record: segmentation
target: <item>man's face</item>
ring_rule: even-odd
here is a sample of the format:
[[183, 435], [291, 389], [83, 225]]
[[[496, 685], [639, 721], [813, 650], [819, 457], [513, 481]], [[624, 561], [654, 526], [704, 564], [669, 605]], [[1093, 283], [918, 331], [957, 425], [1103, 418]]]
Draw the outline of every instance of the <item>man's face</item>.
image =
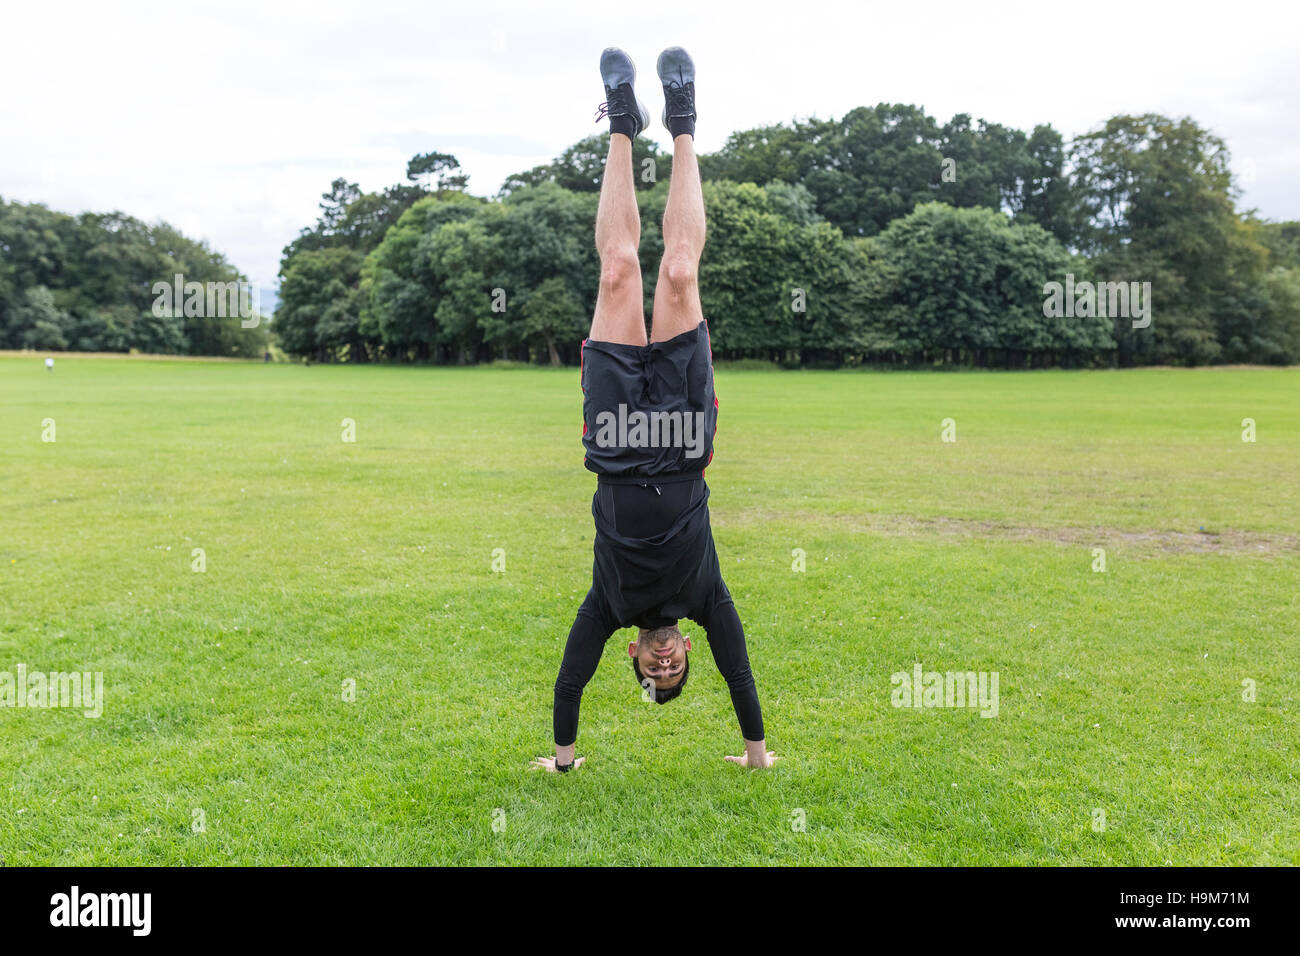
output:
[[653, 681], [657, 689], [666, 689], [676, 686], [681, 680], [686, 668], [686, 655], [691, 649], [690, 639], [682, 634], [676, 625], [651, 630], [641, 629], [638, 635], [638, 640], [629, 644], [629, 656], [636, 658], [643, 677]]

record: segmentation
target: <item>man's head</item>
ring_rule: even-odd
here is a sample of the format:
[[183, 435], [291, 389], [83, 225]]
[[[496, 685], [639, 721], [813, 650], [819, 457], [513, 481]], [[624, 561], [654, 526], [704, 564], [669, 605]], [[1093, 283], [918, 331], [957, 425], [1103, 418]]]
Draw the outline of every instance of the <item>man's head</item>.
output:
[[657, 703], [663, 704], [679, 695], [686, 681], [689, 669], [688, 653], [691, 649], [690, 639], [682, 634], [677, 625], [673, 625], [651, 629], [640, 628], [637, 641], [629, 644], [628, 650], [638, 684], [648, 689], [651, 683], [654, 688], [654, 698]]

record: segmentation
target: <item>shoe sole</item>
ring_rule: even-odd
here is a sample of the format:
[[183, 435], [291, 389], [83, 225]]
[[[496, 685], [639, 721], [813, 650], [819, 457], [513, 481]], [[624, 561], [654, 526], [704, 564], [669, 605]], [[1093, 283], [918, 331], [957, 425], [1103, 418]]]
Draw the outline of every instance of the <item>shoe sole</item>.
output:
[[[690, 80], [681, 81], [678, 75], [670, 77], [674, 82], [688, 82], [693, 83], [695, 78], [695, 67], [693, 59], [685, 49], [679, 46], [673, 46], [662, 51], [657, 60], [656, 71], [662, 84], [666, 85], [668, 81], [665, 77], [665, 59], [679, 56], [689, 67]], [[666, 129], [669, 129], [667, 106], [666, 104], [660, 120]]]
[[635, 97], [635, 83], [637, 74], [635, 64], [631, 57], [620, 48], [610, 47], [603, 51], [601, 57], [601, 66], [602, 82], [604, 82], [606, 73], [605, 67], [606, 59], [617, 57], [626, 62], [631, 75], [628, 84], [632, 86], [640, 125], [638, 134], [646, 130], [650, 123], [650, 115], [648, 109], [640, 99]]
[[[679, 55], [689, 65], [690, 79], [684, 82], [694, 82], [695, 66], [693, 59], [685, 49], [679, 46], [666, 48], [659, 56], [656, 65], [656, 70], [662, 84], [667, 82], [664, 75], [665, 69], [665, 59], [671, 57]], [[671, 79], [678, 80], [677, 76]]]
[[[612, 59], [617, 57], [626, 62], [628, 68], [632, 77], [627, 82], [635, 88], [636, 72], [635, 64], [629, 55], [624, 51], [619, 48], [611, 47], [606, 49], [602, 52], [601, 59], [601, 69], [602, 81], [605, 81], [606, 71], [606, 64], [607, 58]], [[620, 84], [613, 84], [614, 87]]]

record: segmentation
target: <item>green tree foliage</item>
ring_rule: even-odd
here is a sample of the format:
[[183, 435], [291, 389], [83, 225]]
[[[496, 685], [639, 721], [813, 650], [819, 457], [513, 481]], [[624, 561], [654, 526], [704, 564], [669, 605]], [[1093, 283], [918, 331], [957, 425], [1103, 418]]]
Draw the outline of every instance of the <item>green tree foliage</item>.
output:
[[281, 270], [297, 252], [344, 246], [360, 251], [363, 255], [378, 245], [387, 231], [411, 205], [429, 193], [419, 185], [396, 184], [379, 193], [363, 193], [358, 185], [340, 178], [333, 181], [330, 190], [322, 195], [320, 205], [321, 213], [315, 226], [304, 228], [296, 239], [284, 249]]
[[1258, 240], [1269, 250], [1271, 264], [1288, 268], [1300, 268], [1300, 221], [1274, 222], [1265, 222], [1255, 219], [1252, 214], [1248, 219], [1258, 227]]
[[188, 282], [237, 283], [245, 278], [219, 254], [164, 223], [149, 225], [120, 213], [86, 213], [75, 217], [50, 210], [42, 205], [0, 201], [0, 347], [80, 350], [252, 356], [261, 354], [268, 338], [264, 327], [242, 328], [239, 315], [212, 317], [156, 308], [155, 283], [171, 284], [178, 273]]
[[20, 299], [9, 311], [7, 318], [6, 337], [19, 347], [27, 349], [62, 350], [68, 347], [68, 335], [71, 331], [72, 319], [67, 313], [57, 308], [51, 291], [46, 286], [35, 286], [26, 290]]
[[[407, 165], [407, 183], [395, 184], [378, 193], [364, 193], [358, 185], [339, 177], [321, 197], [318, 223], [305, 229], [283, 251], [280, 269], [280, 306], [275, 319], [283, 348], [294, 354], [311, 355], [319, 361], [341, 360], [366, 361], [384, 352], [386, 339], [377, 321], [364, 318], [371, 293], [362, 289], [364, 261], [402, 221], [407, 212], [423, 199], [462, 197], [468, 180], [454, 154], [431, 152], [414, 156]], [[435, 342], [416, 335], [405, 341], [418, 358], [427, 359]], [[327, 265], [340, 270], [328, 280], [328, 291], [313, 287], [305, 277], [318, 276]], [[318, 254], [333, 249], [333, 256]], [[437, 305], [428, 303], [431, 312]]]
[[596, 197], [547, 184], [519, 189], [503, 202], [488, 203], [457, 195], [432, 196], [415, 204], [368, 257], [362, 271], [362, 331], [379, 339], [386, 354], [396, 357], [466, 362], [497, 357], [544, 357], [550, 361], [577, 361], [577, 346], [590, 319], [600, 269], [591, 236]]
[[[1300, 222], [1269, 223], [1238, 209], [1224, 142], [1186, 117], [1116, 116], [1069, 144], [1048, 124], [1025, 132], [960, 113], [943, 124], [913, 105], [881, 104], [855, 109], [838, 119], [805, 119], [734, 133], [720, 152], [700, 157], [710, 231], [700, 268], [701, 295], [716, 351], [723, 357], [762, 357], [790, 364], [837, 365], [868, 361], [991, 365], [1300, 362]], [[434, 151], [411, 157], [404, 181], [372, 194], [339, 177], [322, 196], [319, 217], [285, 248], [281, 262], [281, 304], [273, 329], [286, 351], [324, 361], [483, 361], [499, 358], [574, 364], [595, 303], [599, 271], [593, 229], [609, 136], [583, 138], [549, 163], [509, 177], [494, 200], [472, 197], [456, 156]], [[155, 307], [154, 285], [182, 274], [187, 281], [227, 282], [241, 278], [223, 257], [162, 223], [148, 225], [118, 213], [69, 216], [40, 206], [0, 201], [0, 346], [251, 355], [264, 348], [266, 330]], [[1076, 282], [1150, 284], [1151, 326], [1135, 328], [1131, 313], [1102, 318], [1044, 315], [1045, 285], [1070, 275]], [[646, 310], [650, 315], [663, 245], [660, 231], [672, 158], [640, 136], [633, 145]]]
[[583, 312], [580, 300], [569, 288], [562, 277], [553, 276], [544, 280], [529, 293], [522, 306], [522, 314], [524, 321], [523, 331], [526, 336], [539, 338], [544, 341], [551, 365], [557, 366], [562, 364], [556, 342], [573, 340], [583, 336]]
[[505, 326], [487, 337], [511, 351], [541, 355], [543, 348], [549, 361], [578, 361], [577, 348], [590, 324], [599, 278], [599, 261], [592, 236], [598, 196], [592, 193], [575, 193], [549, 182], [534, 188], [517, 191], [505, 200], [506, 215], [498, 225], [501, 247], [500, 285], [524, 311], [519, 317], [507, 313], [493, 313], [492, 327]]
[[458, 160], [451, 154], [433, 152], [414, 156], [409, 162], [407, 169], [407, 178], [427, 191], [434, 181], [438, 190], [464, 190], [468, 183], [468, 176], [463, 173]]
[[[551, 183], [575, 192], [599, 192], [603, 176], [605, 158], [608, 152], [610, 133], [588, 136], [567, 149], [553, 161], [507, 178], [500, 192], [504, 196], [525, 187]], [[658, 181], [667, 179], [671, 170], [671, 156], [657, 150], [652, 142], [644, 137], [636, 137], [633, 146], [633, 169], [636, 188], [646, 190], [653, 188]]]
[[361, 293], [359, 287], [363, 256], [359, 251], [345, 246], [329, 248], [302, 250], [290, 260], [281, 275], [280, 304], [275, 317], [275, 328], [282, 347], [290, 353], [312, 355], [320, 359], [333, 354], [345, 354], [356, 362], [368, 359], [367, 337], [360, 332]]
[[1114, 348], [1108, 319], [1093, 317], [1049, 317], [1044, 314], [1045, 284], [1064, 281], [1068, 273], [1087, 281], [1087, 267], [1037, 224], [1012, 222], [1003, 214], [984, 208], [958, 209], [932, 202], [891, 224], [873, 243], [883, 270], [872, 291], [872, 352], [909, 361], [1007, 365], [1081, 363]]
[[444, 271], [435, 268], [432, 240], [442, 227], [469, 221], [479, 214], [487, 214], [488, 203], [457, 193], [429, 196], [417, 202], [401, 217], [363, 264], [361, 281], [362, 305], [360, 328], [367, 337], [377, 342], [387, 356], [404, 359], [445, 360], [448, 346], [462, 356], [469, 342], [449, 342], [440, 328], [436, 314], [441, 301], [447, 294]]
[[437, 324], [439, 345], [454, 355], [458, 363], [466, 364], [480, 357], [480, 347], [485, 344], [486, 326], [493, 316], [507, 314], [501, 310], [509, 308], [509, 290], [500, 284], [501, 264], [501, 244], [499, 224], [505, 213], [501, 206], [485, 206], [474, 218], [445, 224], [430, 235], [427, 247], [432, 277], [440, 290], [434, 315]]
[[840, 290], [833, 282], [834, 270], [830, 261], [843, 237], [825, 222], [802, 223], [787, 216], [789, 192], [777, 186], [778, 199], [773, 201], [772, 193], [751, 183], [708, 182], [704, 191], [710, 233], [700, 267], [700, 295], [715, 349], [725, 356], [760, 356], [783, 360], [815, 337], [809, 327], [810, 315], [825, 318], [833, 311]]
[[805, 120], [734, 133], [721, 151], [700, 161], [704, 177], [762, 184], [777, 181], [802, 184], [814, 195], [819, 213], [849, 236], [873, 236], [921, 203], [939, 201], [962, 207], [980, 205], [1026, 215], [1065, 241], [1069, 240], [1068, 181], [1062, 174], [1061, 138], [1050, 126], [1038, 126], [1032, 135], [960, 114], [942, 126], [914, 105], [882, 104], [854, 109], [839, 120]]
[[1134, 330], [1128, 322], [1117, 318], [1115, 330], [1121, 364], [1199, 364], [1222, 360], [1296, 361], [1300, 356], [1287, 350], [1288, 334], [1277, 325], [1280, 305], [1268, 305], [1271, 289], [1285, 296], [1285, 281], [1269, 284], [1270, 248], [1262, 239], [1258, 225], [1236, 212], [1228, 151], [1223, 141], [1187, 118], [1176, 120], [1154, 114], [1113, 117], [1100, 128], [1076, 140], [1071, 151], [1077, 199], [1085, 219], [1080, 241], [1101, 278], [1152, 283], [1152, 320], [1150, 330]]
[[[1300, 362], [1297, 278], [1300, 274], [1300, 223], [1267, 223], [1237, 212], [1223, 143], [1188, 120], [1119, 116], [1070, 145], [1048, 124], [1023, 132], [961, 113], [943, 124], [915, 106], [882, 104], [853, 110], [840, 119], [810, 119], [737, 132], [718, 153], [701, 157], [709, 231], [700, 269], [701, 296], [717, 354], [813, 365], [866, 362], [955, 363], [998, 366], [1229, 361]], [[466, 195], [455, 156], [432, 152], [411, 159], [407, 183], [373, 195], [339, 179], [323, 197], [321, 219], [285, 251], [279, 327], [286, 349], [325, 358], [469, 362], [504, 358], [574, 363], [594, 305], [599, 273], [592, 232], [609, 136], [585, 137], [551, 162], [510, 177], [492, 202]], [[1151, 283], [1152, 324], [1135, 330], [1131, 316], [1045, 316], [1046, 284], [1074, 281]], [[672, 159], [639, 137], [634, 148], [646, 314], [650, 315], [663, 243], [660, 230]]]

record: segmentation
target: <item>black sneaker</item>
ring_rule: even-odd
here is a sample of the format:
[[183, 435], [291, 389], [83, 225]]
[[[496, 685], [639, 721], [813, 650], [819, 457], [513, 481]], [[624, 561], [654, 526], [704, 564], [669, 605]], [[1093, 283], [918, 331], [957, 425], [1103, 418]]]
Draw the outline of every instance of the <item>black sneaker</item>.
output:
[[661, 53], [657, 62], [657, 71], [664, 89], [665, 105], [662, 117], [664, 125], [674, 137], [684, 132], [693, 135], [697, 116], [695, 106], [695, 68], [691, 56], [681, 47], [670, 47]]
[[606, 101], [597, 109], [596, 121], [608, 117], [611, 123], [611, 132], [624, 132], [633, 137], [648, 127], [650, 118], [647, 108], [636, 98], [634, 90], [636, 71], [631, 58], [621, 49], [611, 47], [603, 51], [600, 62], [600, 68], [605, 90]]

